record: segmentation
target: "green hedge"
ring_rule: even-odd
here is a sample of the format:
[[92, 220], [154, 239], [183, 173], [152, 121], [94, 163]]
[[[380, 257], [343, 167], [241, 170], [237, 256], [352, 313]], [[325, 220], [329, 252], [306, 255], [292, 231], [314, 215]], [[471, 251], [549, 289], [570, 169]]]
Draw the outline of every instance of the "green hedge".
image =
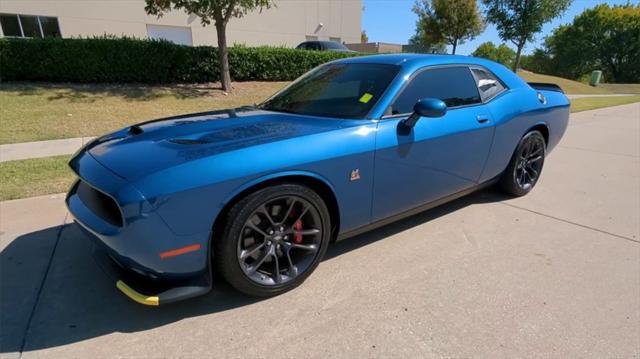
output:
[[[207, 46], [192, 47], [177, 45], [164, 41], [143, 40], [128, 38], [48, 39], [27, 39], [1, 38], [0, 43], [0, 80], [5, 81], [37, 81], [94, 83], [98, 82], [115, 83], [193, 83], [219, 81], [219, 73], [216, 48]], [[261, 47], [253, 48], [241, 46], [229, 47], [229, 56], [231, 76], [234, 81], [281, 81], [292, 80], [315, 66], [336, 59], [354, 55], [346, 53], [310, 51], [273, 47]]]

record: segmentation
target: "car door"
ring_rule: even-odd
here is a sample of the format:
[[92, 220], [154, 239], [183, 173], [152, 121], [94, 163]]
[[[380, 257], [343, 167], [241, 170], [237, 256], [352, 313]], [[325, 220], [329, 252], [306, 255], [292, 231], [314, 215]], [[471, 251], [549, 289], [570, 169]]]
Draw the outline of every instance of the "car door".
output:
[[[484, 166], [492, 143], [494, 127], [491, 115], [483, 103], [475, 80], [467, 66], [427, 67], [416, 72], [396, 97], [379, 123], [376, 141], [375, 170], [372, 211], [372, 221], [376, 221], [429, 203], [472, 187], [476, 185]], [[447, 104], [447, 113], [441, 118], [421, 118], [410, 132], [397, 130], [399, 123], [410, 115], [416, 102], [424, 98], [439, 98]]]

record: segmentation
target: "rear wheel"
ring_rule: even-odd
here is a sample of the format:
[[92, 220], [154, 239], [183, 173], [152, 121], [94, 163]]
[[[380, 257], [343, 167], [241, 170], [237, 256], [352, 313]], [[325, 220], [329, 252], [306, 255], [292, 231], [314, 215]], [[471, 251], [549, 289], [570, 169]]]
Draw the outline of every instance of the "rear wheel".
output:
[[538, 131], [531, 131], [522, 138], [515, 151], [507, 168], [503, 174], [499, 184], [502, 189], [509, 194], [516, 196], [523, 196], [530, 192], [536, 184], [542, 171], [546, 152], [546, 144], [543, 135]]
[[244, 293], [255, 296], [267, 296], [276, 295], [294, 288], [302, 283], [317, 266], [325, 253], [330, 239], [330, 217], [326, 206], [319, 195], [307, 187], [295, 184], [285, 184], [263, 189], [249, 195], [232, 207], [228, 214], [226, 227], [222, 238], [217, 241], [215, 257], [222, 276], [234, 287]]

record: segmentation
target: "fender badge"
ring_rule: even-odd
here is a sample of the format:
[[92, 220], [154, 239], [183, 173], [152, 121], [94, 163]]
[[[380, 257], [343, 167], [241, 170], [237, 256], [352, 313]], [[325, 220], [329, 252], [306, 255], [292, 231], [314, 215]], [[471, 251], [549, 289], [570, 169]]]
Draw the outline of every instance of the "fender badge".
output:
[[355, 181], [360, 179], [359, 169], [355, 169], [351, 171], [350, 181]]

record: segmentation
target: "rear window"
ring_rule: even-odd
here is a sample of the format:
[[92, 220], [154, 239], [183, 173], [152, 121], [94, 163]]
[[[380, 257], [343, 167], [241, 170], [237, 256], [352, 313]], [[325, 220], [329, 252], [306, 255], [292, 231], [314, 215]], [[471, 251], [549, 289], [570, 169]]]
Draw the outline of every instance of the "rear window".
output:
[[297, 46], [297, 49], [312, 50], [322, 50], [320, 43], [318, 42], [310, 41], [312, 42], [304, 42]]
[[323, 42], [323, 44], [326, 49], [330, 49], [343, 50], [348, 49], [343, 45], [342, 44], [335, 42], [330, 41], [326, 42]]

